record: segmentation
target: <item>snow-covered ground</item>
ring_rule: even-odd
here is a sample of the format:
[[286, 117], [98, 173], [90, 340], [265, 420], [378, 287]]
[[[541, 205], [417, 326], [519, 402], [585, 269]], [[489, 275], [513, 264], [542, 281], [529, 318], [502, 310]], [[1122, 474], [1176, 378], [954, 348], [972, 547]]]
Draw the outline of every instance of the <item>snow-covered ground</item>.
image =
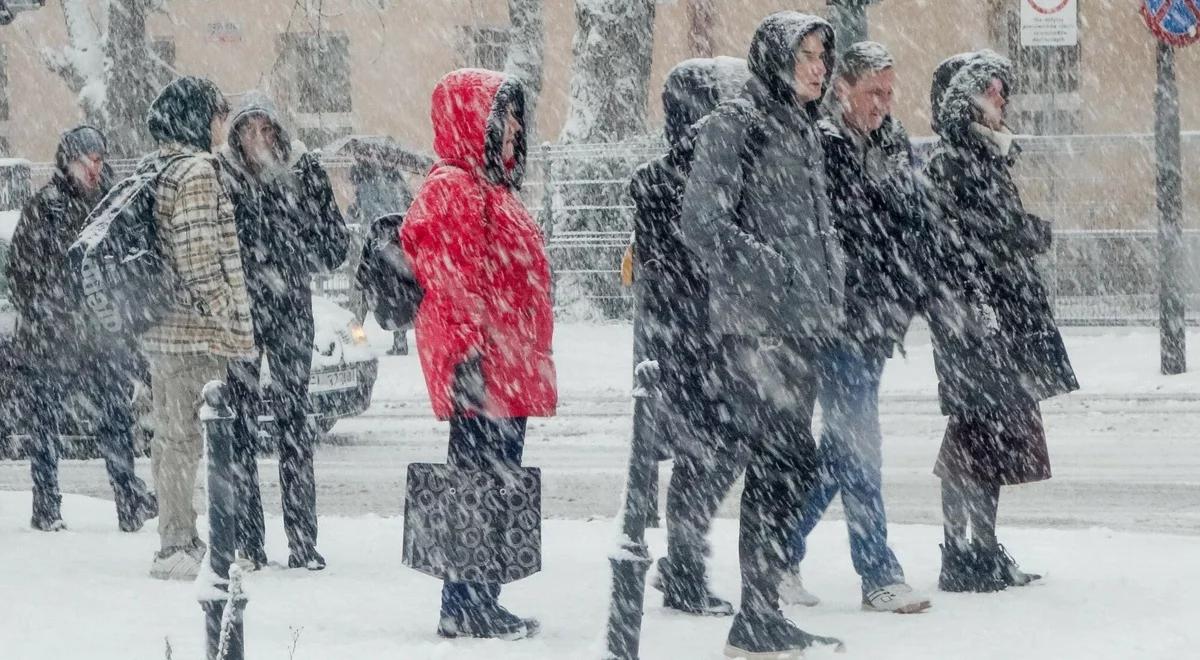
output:
[[[859, 610], [857, 579], [848, 562], [844, 526], [828, 521], [816, 530], [805, 580], [826, 601], [815, 609], [788, 610], [807, 629], [844, 638], [847, 654], [813, 653], [810, 657], [917, 659], [1137, 660], [1191, 658], [1200, 637], [1195, 625], [1200, 609], [1187, 587], [1200, 581], [1200, 538], [1087, 529], [1074, 531], [1001, 529], [1004, 539], [1032, 567], [1048, 573], [1043, 585], [992, 595], [934, 595], [934, 609], [918, 616], [868, 614]], [[400, 565], [401, 518], [364, 517], [322, 519], [323, 550], [331, 567], [321, 574], [271, 569], [248, 577], [247, 656], [256, 660], [405, 659], [475, 659], [479, 660], [597, 658], [608, 605], [607, 559], [614, 535], [611, 521], [549, 521], [545, 528], [545, 571], [508, 589], [504, 600], [514, 611], [541, 617], [545, 632], [537, 639], [518, 642], [444, 641], [434, 635], [439, 583]], [[72, 530], [58, 534], [34, 533], [21, 525], [30, 507], [27, 493], [0, 493], [0, 563], [4, 568], [0, 623], [3, 657], [17, 659], [71, 659], [163, 658], [167, 639], [177, 660], [203, 657], [203, 619], [191, 583], [158, 583], [144, 575], [158, 539], [151, 526], [135, 536], [116, 533], [110, 503], [71, 495], [64, 506], [72, 513]], [[729, 620], [688, 618], [664, 611], [651, 593], [643, 630], [644, 660], [719, 658]], [[932, 592], [936, 584], [938, 527], [895, 525], [890, 532], [913, 586]], [[719, 520], [715, 533], [714, 582], [719, 591], [733, 596], [737, 588], [735, 523]], [[285, 553], [280, 519], [269, 519], [272, 555]], [[654, 529], [651, 539], [656, 554], [662, 551], [662, 534]]]
[[[935, 610], [917, 617], [867, 615], [858, 610], [857, 587], [837, 506], [818, 530], [805, 577], [826, 602], [821, 608], [790, 612], [806, 628], [846, 638], [849, 658], [1189, 658], [1200, 641], [1194, 622], [1200, 609], [1187, 590], [1200, 576], [1200, 382], [1197, 375], [1158, 376], [1157, 337], [1152, 329], [1067, 329], [1065, 335], [1084, 390], [1045, 406], [1055, 478], [1045, 483], [1004, 490], [1000, 536], [1026, 566], [1050, 574], [1044, 586], [987, 596], [935, 595]], [[596, 658], [607, 605], [607, 565], [629, 434], [630, 330], [627, 325], [562, 324], [556, 348], [563, 399], [560, 418], [532, 423], [525, 460], [545, 470], [545, 572], [512, 587], [505, 599], [515, 611], [542, 616], [546, 630], [540, 639], [519, 643], [443, 642], [434, 635], [438, 584], [400, 565], [404, 469], [409, 460], [439, 461], [445, 454], [445, 427], [430, 418], [416, 357], [383, 357], [375, 403], [365, 416], [341, 422], [317, 454], [322, 549], [331, 565], [322, 575], [274, 570], [251, 576], [247, 632], [251, 658]], [[137, 535], [117, 534], [111, 501], [106, 480], [101, 461], [65, 461], [62, 470], [63, 490], [92, 497], [68, 496], [63, 512], [72, 531], [51, 536], [28, 531], [28, 463], [0, 461], [0, 512], [0, 658], [164, 657], [164, 639], [170, 638], [175, 659], [201, 657], [201, 616], [192, 585], [156, 583], [145, 576], [157, 538], [152, 525]], [[915, 587], [935, 590], [940, 511], [936, 482], [929, 472], [945, 422], [937, 408], [928, 335], [916, 329], [906, 355], [889, 363], [884, 383], [885, 489], [894, 545]], [[642, 658], [718, 658], [727, 621], [689, 619], [664, 613], [651, 594]], [[724, 595], [737, 593], [735, 497], [725, 503], [714, 534], [714, 583]], [[285, 559], [275, 461], [261, 461], [271, 558]], [[1200, 367], [1200, 334], [1190, 333], [1191, 363]], [[373, 330], [372, 342], [382, 353], [391, 337]], [[661, 530], [651, 530], [655, 554], [662, 551]]]

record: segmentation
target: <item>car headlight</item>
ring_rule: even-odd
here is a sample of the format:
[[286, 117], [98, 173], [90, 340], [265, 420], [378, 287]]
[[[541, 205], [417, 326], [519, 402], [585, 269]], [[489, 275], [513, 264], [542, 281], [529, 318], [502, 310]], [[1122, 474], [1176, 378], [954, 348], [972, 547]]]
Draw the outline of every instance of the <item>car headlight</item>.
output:
[[368, 337], [365, 329], [361, 324], [353, 323], [349, 326], [349, 330], [352, 343], [357, 346], [365, 346], [368, 342]]

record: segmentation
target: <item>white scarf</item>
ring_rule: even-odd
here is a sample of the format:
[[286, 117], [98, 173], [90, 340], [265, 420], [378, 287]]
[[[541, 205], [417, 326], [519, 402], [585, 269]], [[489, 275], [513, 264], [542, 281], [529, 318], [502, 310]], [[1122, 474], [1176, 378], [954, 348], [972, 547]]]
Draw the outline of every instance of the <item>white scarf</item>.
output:
[[977, 122], [972, 122], [971, 127], [972, 132], [981, 137], [984, 141], [995, 153], [1001, 157], [1007, 158], [1011, 152], [1016, 137], [1006, 126], [998, 131], [985, 126]]

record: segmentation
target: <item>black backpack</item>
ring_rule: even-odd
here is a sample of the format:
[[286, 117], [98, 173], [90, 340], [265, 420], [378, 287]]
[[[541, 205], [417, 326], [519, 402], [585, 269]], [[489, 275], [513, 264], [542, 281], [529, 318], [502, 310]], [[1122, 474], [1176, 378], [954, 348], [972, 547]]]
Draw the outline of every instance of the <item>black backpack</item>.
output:
[[397, 213], [381, 216], [372, 222], [355, 276], [356, 286], [365, 293], [368, 306], [373, 310], [375, 319], [383, 329], [391, 331], [402, 330], [412, 326], [424, 293], [416, 278], [400, 243], [399, 232], [405, 218], [404, 214]]
[[132, 175], [116, 184], [90, 213], [78, 238], [68, 251], [70, 262], [79, 279], [79, 287], [86, 305], [103, 328], [111, 333], [125, 336], [142, 334], [161, 321], [179, 298], [181, 286], [175, 271], [166, 261], [157, 233], [157, 225], [154, 217], [159, 179], [166, 168], [188, 156], [178, 155], [145, 163]]

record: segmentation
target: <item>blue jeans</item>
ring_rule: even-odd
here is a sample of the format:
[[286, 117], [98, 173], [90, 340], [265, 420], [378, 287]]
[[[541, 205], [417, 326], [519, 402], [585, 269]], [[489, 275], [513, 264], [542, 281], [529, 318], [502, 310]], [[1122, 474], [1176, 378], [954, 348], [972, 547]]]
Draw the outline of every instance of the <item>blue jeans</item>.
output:
[[886, 517], [881, 490], [882, 441], [878, 405], [880, 382], [886, 358], [882, 353], [837, 344], [822, 351], [819, 360], [820, 384], [818, 398], [823, 414], [823, 427], [818, 450], [819, 467], [815, 483], [801, 509], [799, 527], [793, 540], [792, 557], [793, 565], [798, 566], [806, 554], [806, 538], [815, 527], [836, 495], [841, 494], [848, 529], [852, 563], [862, 580], [863, 592], [904, 581], [903, 571], [887, 543]]

